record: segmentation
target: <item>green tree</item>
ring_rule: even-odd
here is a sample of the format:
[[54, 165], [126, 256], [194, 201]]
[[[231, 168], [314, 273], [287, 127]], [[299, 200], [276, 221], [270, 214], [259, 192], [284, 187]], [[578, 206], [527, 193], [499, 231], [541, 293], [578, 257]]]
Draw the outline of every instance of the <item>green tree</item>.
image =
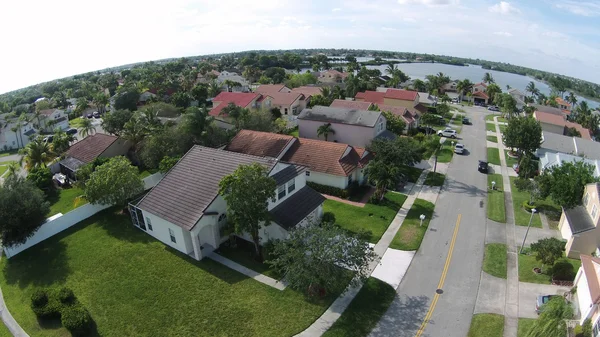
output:
[[462, 96], [466, 95], [466, 92], [470, 92], [471, 91], [474, 84], [468, 79], [466, 79], [459, 81], [457, 84], [457, 90], [459, 93], [460, 94], [459, 97], [462, 102]]
[[104, 164], [97, 167], [90, 177], [85, 186], [84, 190], [86, 198], [90, 203], [95, 204], [114, 205], [125, 206], [128, 200], [144, 190], [144, 185], [138, 173], [138, 169], [132, 165], [125, 157], [119, 156], [110, 159]]
[[268, 172], [265, 167], [257, 163], [246, 165], [241, 165], [232, 173], [224, 177], [219, 183], [219, 194], [224, 198], [227, 203], [227, 218], [233, 223], [235, 231], [237, 234], [248, 233], [251, 237], [255, 246], [255, 252], [258, 259], [262, 261], [262, 255], [259, 247], [260, 243], [260, 239], [259, 230], [264, 226], [269, 226], [271, 217], [268, 208], [269, 200], [276, 198], [275, 191], [277, 187], [275, 180], [268, 176]]
[[187, 92], [181, 91], [177, 91], [179, 92], [174, 93], [170, 98], [171, 103], [180, 108], [185, 108], [189, 107], [191, 100], [192, 100], [190, 96]]
[[162, 173], [167, 173], [171, 168], [175, 166], [180, 159], [182, 157], [175, 157], [165, 156], [160, 162], [159, 167], [159, 171]]
[[567, 209], [573, 208], [581, 203], [585, 185], [600, 181], [599, 179], [594, 176], [594, 166], [581, 161], [577, 161], [574, 163], [564, 163], [561, 165], [555, 165], [545, 169], [542, 175], [538, 177], [543, 193], [543, 197], [550, 196], [555, 203]]
[[571, 105], [571, 109], [572, 111], [575, 107], [578, 101], [577, 98], [573, 92], [571, 91], [567, 97], [566, 96], [566, 101], [570, 103]]
[[209, 84], [208, 89], [208, 96], [211, 98], [213, 98], [217, 96], [222, 90], [222, 88], [216, 80], [212, 80]]
[[516, 149], [520, 158], [525, 154], [532, 154], [541, 146], [542, 138], [542, 130], [539, 122], [531, 117], [520, 117], [518, 118], [511, 118], [508, 123], [508, 125], [503, 135], [503, 140], [505, 145], [510, 148]]
[[550, 266], [554, 265], [555, 262], [563, 256], [565, 244], [561, 241], [556, 238], [552, 237], [553, 238], [547, 238], [541, 239], [536, 242], [531, 244], [531, 251], [535, 253], [535, 257], [537, 261], [541, 261], [543, 265]]
[[158, 129], [148, 135], [139, 153], [139, 157], [146, 168], [158, 168], [161, 161], [165, 156], [179, 157], [186, 153], [193, 145], [193, 140], [192, 135], [182, 132], [180, 128], [176, 127], [165, 127], [167, 128]]
[[104, 114], [102, 122], [102, 128], [108, 133], [113, 135], [120, 136], [124, 129], [125, 124], [130, 120], [133, 115], [133, 112], [126, 110], [117, 110]]
[[273, 258], [266, 262], [272, 266], [283, 275], [291, 288], [306, 292], [308, 296], [323, 295], [329, 293], [337, 294], [348, 288], [348, 273], [342, 266], [351, 270], [355, 273], [353, 278], [350, 282], [350, 286], [360, 286], [370, 275], [369, 265], [377, 256], [366, 242], [349, 235], [348, 232], [332, 224], [324, 223], [320, 226], [315, 224], [291, 230], [288, 240], [275, 241], [272, 254]]
[[518, 110], [516, 101], [513, 96], [509, 94], [501, 93], [499, 96], [498, 103], [503, 114], [504, 115], [508, 115], [509, 117], [513, 117], [513, 116], [517, 111]]
[[563, 337], [567, 335], [567, 329], [566, 320], [569, 320], [573, 318], [573, 307], [562, 297], [556, 296], [542, 306], [542, 312], [539, 317], [534, 323], [526, 337]]
[[93, 99], [93, 103], [96, 107], [99, 113], [105, 113], [106, 111], [106, 106], [109, 102], [109, 97], [107, 97], [103, 92], [99, 92], [101, 93], [96, 94]]
[[15, 175], [6, 178], [3, 186], [0, 186], [0, 220], [0, 233], [3, 247], [11, 247], [26, 242], [39, 228], [43, 223], [50, 210], [49, 204], [45, 199], [44, 194], [32, 183]]
[[502, 91], [500, 87], [496, 84], [494, 83], [492, 83], [488, 85], [486, 89], [486, 93], [489, 97], [490, 98], [490, 102], [494, 102], [495, 104], [499, 104], [496, 99], [496, 96], [502, 93]]
[[386, 129], [390, 131], [399, 136], [403, 134], [404, 129], [406, 128], [406, 124], [405, 122], [401, 117], [394, 114], [388, 111], [383, 111], [382, 113], [384, 117], [385, 117], [387, 121], [386, 125]]
[[130, 87], [119, 91], [115, 98], [114, 108], [118, 110], [128, 110], [133, 111], [137, 110], [137, 105], [140, 95], [140, 93], [137, 88]]
[[52, 186], [52, 174], [49, 168], [45, 167], [37, 167], [32, 169], [28, 173], [26, 180], [31, 182], [37, 187], [42, 190], [49, 190]]
[[413, 86], [413, 89], [420, 92], [424, 92], [427, 91], [427, 87], [425, 83], [425, 82], [420, 79], [415, 79], [412, 86]]
[[60, 129], [58, 129], [55, 133], [53, 137], [52, 146], [52, 152], [57, 155], [64, 153], [69, 148], [71, 143], [75, 140], [74, 136], [67, 133]]
[[482, 81], [485, 83], [490, 84], [495, 83], [495, 81], [491, 73], [487, 72], [486, 72], [483, 77]]
[[190, 94], [191, 98], [199, 102], [199, 105], [205, 105], [209, 95], [208, 92], [208, 85], [204, 83], [199, 83], [192, 88]]
[[205, 134], [205, 130], [208, 124], [212, 122], [213, 118], [208, 115], [208, 111], [205, 106], [200, 108], [196, 107], [191, 107], [186, 110], [186, 112], [183, 117], [182, 130], [193, 137], [194, 143], [201, 144], [203, 138]]
[[536, 96], [540, 94], [539, 89], [537, 89], [534, 82], [532, 81], [527, 85], [526, 90], [526, 91], [531, 93], [532, 96]]
[[52, 151], [50, 144], [44, 141], [41, 136], [33, 140], [24, 148], [18, 152], [22, 155], [21, 162], [25, 162], [25, 167], [28, 171], [34, 168], [40, 167], [44, 167], [54, 159], [55, 155]]
[[81, 121], [80, 127], [79, 134], [84, 138], [95, 133], [96, 131], [95, 126], [92, 124], [91, 119], [85, 118]]
[[230, 102], [228, 105], [221, 110], [220, 114], [223, 115], [230, 117], [234, 122], [235, 128], [239, 130], [240, 129], [240, 125], [244, 118], [250, 113], [249, 109], [243, 108], [234, 104], [234, 103]]
[[317, 132], [317, 137], [324, 136], [326, 142], [328, 139], [329, 134], [335, 135], [335, 131], [332, 126], [331, 123], [326, 123], [328, 124], [324, 124], [318, 127]]

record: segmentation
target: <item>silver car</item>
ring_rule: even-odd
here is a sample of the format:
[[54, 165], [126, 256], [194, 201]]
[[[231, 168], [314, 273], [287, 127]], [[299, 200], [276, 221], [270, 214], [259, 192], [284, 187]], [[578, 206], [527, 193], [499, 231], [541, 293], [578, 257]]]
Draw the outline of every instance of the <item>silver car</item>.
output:
[[459, 143], [455, 146], [454, 152], [458, 154], [463, 154], [465, 149], [464, 150], [464, 145]]

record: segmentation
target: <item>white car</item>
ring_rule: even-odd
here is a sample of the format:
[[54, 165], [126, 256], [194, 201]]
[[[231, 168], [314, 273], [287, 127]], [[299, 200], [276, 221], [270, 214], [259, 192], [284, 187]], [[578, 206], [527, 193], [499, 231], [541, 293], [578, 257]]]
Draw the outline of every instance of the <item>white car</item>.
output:
[[449, 128], [444, 130], [439, 130], [437, 134], [441, 137], [452, 138], [457, 138], [457, 134], [455, 130]]
[[459, 143], [455, 146], [454, 152], [458, 154], [463, 154], [464, 150], [464, 145]]

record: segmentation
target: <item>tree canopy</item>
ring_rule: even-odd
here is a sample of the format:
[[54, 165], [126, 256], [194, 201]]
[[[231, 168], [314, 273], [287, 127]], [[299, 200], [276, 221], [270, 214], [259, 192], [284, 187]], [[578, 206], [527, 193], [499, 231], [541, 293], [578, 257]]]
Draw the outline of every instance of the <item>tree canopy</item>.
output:
[[130, 164], [130, 163], [125, 157], [119, 156], [110, 159], [104, 164], [97, 167], [90, 177], [86, 184], [84, 189], [86, 198], [91, 204], [100, 204], [125, 206], [128, 200], [144, 190], [144, 184], [139, 176], [138, 169]]
[[580, 204], [583, 197], [583, 193], [586, 185], [590, 183], [598, 182], [600, 180], [594, 176], [594, 166], [588, 164], [583, 161], [577, 161], [574, 163], [566, 162], [561, 165], [555, 165], [548, 168], [541, 175], [536, 178], [540, 185], [542, 199], [548, 196], [557, 204], [567, 209], [572, 208]]
[[113, 135], [120, 136], [124, 129], [125, 124], [130, 120], [134, 113], [129, 110], [124, 110], [115, 110], [104, 114], [102, 122], [102, 128], [107, 132]]
[[516, 149], [520, 157], [525, 154], [532, 154], [540, 147], [542, 140], [542, 130], [539, 122], [531, 117], [521, 117], [517, 118], [511, 118], [505, 131], [503, 134], [503, 140], [505, 145], [510, 148]]

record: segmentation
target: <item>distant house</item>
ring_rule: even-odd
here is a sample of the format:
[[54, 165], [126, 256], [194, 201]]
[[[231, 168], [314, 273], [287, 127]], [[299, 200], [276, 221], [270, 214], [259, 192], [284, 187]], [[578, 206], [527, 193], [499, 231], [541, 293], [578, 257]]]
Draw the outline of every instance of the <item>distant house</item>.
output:
[[436, 105], [438, 100], [437, 97], [433, 96], [427, 92], [418, 92], [419, 98], [419, 103], [424, 105], [428, 107], [432, 107]]
[[126, 155], [131, 147], [131, 143], [125, 139], [110, 135], [98, 133], [95, 133], [72, 145], [65, 153], [65, 159], [58, 162], [60, 172], [66, 175], [72, 180], [76, 180], [76, 172], [80, 167], [93, 161], [97, 158], [109, 158]]
[[330, 124], [333, 131], [336, 132], [328, 135], [328, 141], [338, 142], [360, 147], [365, 147], [369, 145], [373, 139], [380, 138], [395, 138], [396, 136], [386, 129], [386, 120], [380, 111], [373, 111], [316, 106], [311, 109], [306, 109], [298, 116], [299, 134], [300, 137], [312, 139], [324, 139], [324, 136], [318, 134], [318, 128], [323, 125]]
[[56, 128], [60, 128], [61, 130], [65, 130], [69, 128], [69, 124], [68, 117], [64, 110], [56, 109], [48, 109], [40, 111], [40, 123], [39, 128], [45, 132], [49, 133], [54, 131]]
[[530, 103], [529, 106], [533, 106], [535, 109], [535, 111], [539, 111], [552, 114], [565, 118], [571, 113], [568, 111], [557, 108], [545, 105], [535, 104]]
[[[243, 92], [245, 93], [250, 91], [249, 84], [245, 78], [241, 76], [235, 72], [223, 71], [218, 74], [217, 81], [222, 86], [223, 91], [236, 92]], [[227, 81], [236, 82], [240, 84], [232, 87], [227, 87]]]
[[349, 74], [350, 73], [342, 72], [338, 72], [340, 71], [330, 69], [322, 72], [318, 75], [317, 81], [321, 83], [343, 83]]
[[231, 118], [225, 114], [222, 113], [223, 108], [227, 107], [231, 103], [239, 107], [251, 109], [256, 109], [260, 107], [260, 103], [258, 101], [262, 96], [261, 94], [253, 93], [227, 92], [221, 92], [212, 100], [213, 106], [208, 115], [215, 117], [215, 119], [225, 124], [221, 125], [222, 127], [229, 128], [233, 127], [231, 124]]
[[598, 227], [599, 222], [600, 202], [599, 195], [600, 187], [600, 183], [593, 183], [585, 186], [584, 193], [582, 197], [582, 204], [571, 209], [563, 209], [563, 211], [558, 225], [562, 238], [566, 240], [565, 252], [568, 257], [573, 258], [579, 258], [580, 254], [594, 254], [600, 245], [600, 227]]
[[577, 308], [579, 312], [575, 315], [578, 319], [581, 326], [587, 319], [591, 320], [592, 326], [593, 336], [598, 336], [600, 332], [600, 258], [586, 254], [580, 254], [581, 266], [578, 271], [575, 278], [574, 285], [577, 290], [576, 295], [578, 304]]
[[300, 105], [302, 109], [304, 109], [309, 105], [311, 100], [313, 96], [320, 95], [321, 95], [321, 87], [313, 86], [300, 86], [302, 87], [298, 87], [291, 90], [292, 93], [299, 93], [303, 95], [304, 97], [305, 98], [301, 99]]
[[0, 150], [3, 151], [22, 148], [26, 146], [31, 140], [31, 139], [37, 135], [37, 131], [34, 127], [33, 123], [29, 122], [24, 122], [18, 130], [17, 128], [18, 122], [0, 116]]
[[156, 97], [156, 94], [149, 91], [143, 91], [145, 92], [141, 93], [139, 98], [138, 99], [138, 105], [143, 105], [147, 104], [147, 102]]
[[365, 110], [369, 110], [370, 107], [374, 104], [370, 102], [358, 101], [345, 100], [339, 99], [335, 99], [330, 105], [330, 107], [335, 108], [344, 108], [348, 109]]
[[457, 92], [457, 81], [451, 81], [451, 82], [444, 84], [441, 88], [442, 93], [451, 92]]
[[[153, 189], [139, 201], [130, 204], [130, 211], [134, 225], [165, 244], [197, 260], [208, 256], [232, 235], [227, 218], [227, 201], [218, 193], [220, 180], [227, 175], [232, 173], [241, 165], [257, 163], [267, 168], [268, 174], [277, 184], [274, 199], [269, 201], [268, 206], [272, 219], [269, 225], [262, 227], [259, 233], [261, 245], [270, 240], [287, 238], [289, 230], [318, 222], [323, 214], [324, 197], [306, 185], [305, 167], [279, 162], [273, 158], [255, 156], [194, 145]], [[250, 236], [246, 233], [238, 236], [243, 239], [250, 240]]]
[[355, 100], [369, 102], [379, 105], [402, 106], [412, 110], [419, 114], [425, 113], [427, 109], [419, 100], [419, 92], [400, 89], [395, 89], [387, 88], [384, 92], [380, 91], [372, 91], [358, 92], [355, 97]]
[[489, 96], [486, 94], [487, 86], [486, 84], [481, 82], [481, 83], [474, 84], [472, 88], [472, 98], [474, 103], [479, 103], [488, 104], [489, 102]]
[[575, 137], [571, 137], [546, 131], [542, 131], [542, 142], [540, 147], [536, 152], [536, 156], [540, 158], [544, 157], [548, 154], [552, 155], [562, 153], [592, 160], [600, 160], [600, 142], [596, 142], [592, 140]]
[[515, 99], [517, 108], [519, 109], [523, 109], [526, 105], [525, 100], [526, 95], [519, 90], [514, 88], [508, 90], [508, 94], [512, 96]]
[[262, 94], [277, 93], [287, 93], [291, 92], [291, 89], [287, 87], [283, 84], [260, 84], [254, 91], [254, 92]]
[[566, 101], [562, 98], [560, 97], [556, 97], [555, 100], [558, 105], [558, 108], [562, 110], [571, 111], [571, 104]]
[[591, 136], [590, 131], [579, 124], [567, 121], [564, 117], [549, 113], [539, 111], [535, 111], [533, 114], [534, 118], [539, 122], [541, 126], [543, 131], [555, 133], [562, 135], [565, 135], [568, 129], [572, 128], [577, 130], [581, 134], [581, 138], [591, 140]]
[[231, 141], [226, 150], [263, 157], [271, 157], [281, 161], [305, 167], [306, 181], [328, 186], [345, 189], [353, 182], [360, 184], [366, 183], [365, 169], [373, 156], [370, 152], [363, 148], [340, 143], [328, 142], [303, 138], [296, 138], [292, 136], [247, 130], [241, 130]]

